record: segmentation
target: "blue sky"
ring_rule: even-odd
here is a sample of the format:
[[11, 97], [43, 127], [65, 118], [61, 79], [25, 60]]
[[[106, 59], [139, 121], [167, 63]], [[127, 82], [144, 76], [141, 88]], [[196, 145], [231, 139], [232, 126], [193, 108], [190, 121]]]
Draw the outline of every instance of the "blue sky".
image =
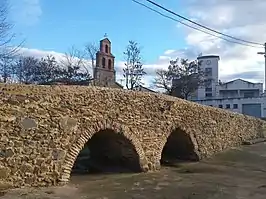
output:
[[[51, 52], [55, 54], [67, 52], [70, 47], [74, 45], [78, 48], [82, 48], [86, 42], [99, 42], [106, 32], [112, 43], [112, 50], [116, 58], [117, 75], [121, 77], [121, 69], [124, 65], [123, 62], [123, 52], [129, 40], [134, 40], [138, 42], [142, 48], [142, 53], [144, 64], [144, 69], [149, 74], [144, 77], [145, 84], [150, 84], [154, 78], [156, 69], [161, 68], [165, 68], [169, 65], [169, 60], [177, 57], [182, 58], [195, 59], [198, 54], [208, 55], [212, 54], [219, 55], [221, 59], [219, 66], [219, 76], [222, 81], [232, 80], [232, 78], [242, 78], [249, 81], [262, 82], [264, 72], [263, 63], [264, 61], [263, 56], [257, 56], [258, 49], [242, 46], [231, 43], [225, 41], [185, 27], [146, 9], [134, 3], [130, 0], [104, 0], [100, 1], [92, 0], [9, 0], [11, 5], [10, 19], [14, 22], [14, 30], [18, 36], [17, 41], [20, 39], [26, 39], [23, 50], [24, 54], [33, 56], [37, 54], [44, 56]], [[153, 0], [176, 12], [207, 26], [239, 38], [265, 43], [266, 39], [266, 16], [264, 13], [266, 6], [266, 1], [259, 1], [255, 4], [251, 1], [207, 0]], [[146, 2], [143, 0], [138, 0], [141, 2]]]
[[[113, 53], [119, 61], [123, 59], [123, 52], [129, 40], [136, 40], [143, 48], [143, 58], [146, 63], [151, 63], [156, 61], [160, 55], [169, 49], [181, 48], [185, 45], [184, 38], [184, 33], [178, 30], [175, 22], [166, 19], [148, 10], [129, 0], [106, 0], [102, 1], [84, 0], [71, 1], [69, 0], [12, 0], [13, 8], [12, 16], [15, 22], [15, 31], [26, 39], [24, 47], [59, 52], [65, 52], [73, 45], [81, 47], [87, 42], [98, 42], [106, 32], [112, 43], [112, 47]], [[176, 0], [158, 0], [157, 2], [172, 8], [178, 12], [182, 12], [182, 5]], [[24, 8], [24, 12], [19, 9]]]

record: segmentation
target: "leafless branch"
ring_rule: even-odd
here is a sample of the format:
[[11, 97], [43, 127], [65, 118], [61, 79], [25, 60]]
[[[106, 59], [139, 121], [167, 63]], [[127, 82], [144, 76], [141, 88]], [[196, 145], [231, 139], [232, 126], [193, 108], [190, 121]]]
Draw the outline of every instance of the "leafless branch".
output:
[[85, 52], [88, 58], [91, 62], [91, 65], [94, 70], [95, 67], [96, 55], [99, 50], [99, 48], [96, 43], [93, 43], [91, 42], [85, 45]]
[[9, 6], [7, 0], [1, 0], [0, 3], [0, 58], [9, 58], [13, 57], [18, 54], [20, 47], [23, 45], [24, 41], [22, 41], [18, 46], [17, 44], [15, 48], [12, 44], [11, 46], [11, 44], [15, 37], [15, 35], [16, 34], [12, 33], [13, 25], [9, 22], [7, 17], [8, 17]]
[[61, 60], [61, 64], [66, 67], [72, 67], [76, 66], [79, 67], [83, 67], [85, 65], [84, 62], [85, 54], [81, 51], [75, 48], [75, 46], [72, 46], [64, 55], [64, 59]]
[[72, 81], [73, 79], [78, 80], [76, 79], [89, 81], [91, 80], [91, 76], [87, 66], [87, 61], [85, 58], [85, 52], [77, 49], [73, 46], [72, 46], [67, 53], [65, 53], [64, 57], [61, 61], [62, 71], [62, 77]]
[[168, 93], [166, 94], [170, 94], [172, 90], [172, 82], [168, 77], [168, 71], [163, 69], [160, 69], [156, 71], [156, 76], [153, 83], [155, 87], [160, 88], [158, 89], [163, 89]]

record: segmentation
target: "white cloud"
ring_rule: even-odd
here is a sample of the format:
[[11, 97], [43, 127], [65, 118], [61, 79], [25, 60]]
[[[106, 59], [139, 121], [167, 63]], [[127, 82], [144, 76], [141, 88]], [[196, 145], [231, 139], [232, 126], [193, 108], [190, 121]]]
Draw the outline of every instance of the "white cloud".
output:
[[[199, 53], [203, 53], [203, 55], [215, 54], [220, 56], [221, 60], [219, 65], [220, 69], [220, 77], [222, 81], [227, 81], [236, 78], [243, 78], [250, 81], [259, 82], [263, 82], [264, 76], [264, 57], [256, 54], [259, 51], [263, 51], [263, 48], [259, 49], [226, 42], [226, 41], [205, 34], [179, 24], [176, 27], [183, 30], [186, 34], [185, 40], [187, 44], [187, 47], [182, 49], [169, 49], [158, 58], [157, 62], [144, 65], [145, 70], [148, 74], [144, 79], [146, 87], [147, 86], [151, 85], [156, 69], [165, 68], [169, 65], [169, 60], [178, 57], [182, 58], [195, 59]], [[264, 12], [266, 8], [266, 1], [262, 0], [192, 0], [187, 5], [187, 15], [190, 19], [194, 19], [198, 22], [202, 24], [217, 30], [245, 40], [255, 41], [261, 43], [266, 42], [266, 16]], [[117, 72], [117, 81], [119, 82], [122, 77], [122, 68], [124, 67], [124, 63], [117, 60], [116, 64]], [[33, 50], [32, 53], [41, 54], [38, 50]]]
[[[167, 67], [170, 59], [181, 58], [196, 59], [199, 53], [203, 53], [203, 55], [211, 55], [209, 54], [219, 55], [221, 59], [219, 65], [220, 78], [224, 81], [240, 78], [255, 82], [263, 82], [264, 76], [264, 57], [256, 54], [259, 51], [263, 51], [263, 48], [256, 48], [248, 47], [229, 42], [195, 30], [179, 24], [177, 24], [177, 28], [182, 29], [186, 34], [185, 40], [187, 44], [187, 47], [183, 49], [168, 49], [164, 54], [159, 57], [157, 62], [152, 65], [145, 65], [144, 67], [151, 77], [155, 75], [155, 69]], [[257, 42], [263, 44], [266, 40], [266, 15], [263, 13], [266, 8], [266, 1], [260, 0], [191, 0], [187, 5], [187, 17], [199, 23], [219, 31], [241, 39]], [[146, 83], [150, 85], [150, 81]]]
[[42, 14], [42, 10], [41, 8], [40, 1], [38, 0], [10, 0], [11, 10], [11, 12], [10, 12], [13, 19], [16, 23], [29, 26], [36, 24], [39, 20]]
[[19, 52], [20, 55], [21, 53], [21, 56], [26, 56], [24, 57], [31, 56], [35, 57], [39, 59], [43, 57], [46, 57], [47, 55], [51, 55], [55, 57], [57, 60], [61, 60], [64, 55], [65, 54], [53, 51], [47, 51], [35, 49], [25, 48], [21, 48]]
[[[255, 41], [263, 44], [266, 40], [266, 16], [263, 11], [266, 9], [266, 1], [260, 0], [202, 0], [198, 1], [194, 1], [188, 4], [187, 11], [190, 17], [197, 18], [197, 22], [205, 25], [222, 32], [246, 40]], [[263, 75], [255, 75], [259, 73], [263, 74], [264, 68], [264, 60], [263, 56], [257, 55], [257, 51], [263, 51], [263, 48], [259, 49], [255, 48], [242, 46], [234, 43], [229, 43], [225, 41], [188, 28], [182, 27], [187, 34], [186, 40], [188, 45], [188, 49], [192, 51], [202, 52], [204, 54], [214, 54], [219, 55], [221, 59], [220, 64], [220, 77], [224, 80], [229, 80], [229, 78], [236, 77], [243, 78], [257, 82], [263, 82]]]
[[168, 55], [170, 55], [176, 51], [174, 50], [168, 50], [163, 54]]

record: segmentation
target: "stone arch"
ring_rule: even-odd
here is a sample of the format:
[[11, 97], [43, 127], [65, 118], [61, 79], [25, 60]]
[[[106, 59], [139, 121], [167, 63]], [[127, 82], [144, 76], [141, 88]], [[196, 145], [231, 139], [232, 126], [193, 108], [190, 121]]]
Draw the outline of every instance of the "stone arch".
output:
[[200, 159], [200, 155], [198, 149], [198, 145], [196, 140], [193, 134], [186, 130], [180, 127], [173, 127], [167, 135], [164, 140], [159, 150], [160, 152], [160, 163], [163, 164], [167, 164], [177, 160], [182, 161], [199, 161]]
[[76, 159], [86, 143], [95, 135], [99, 132], [105, 130], [112, 130], [114, 133], [122, 135], [127, 140], [131, 143], [135, 150], [138, 156], [138, 160], [140, 169], [145, 172], [148, 170], [148, 166], [145, 154], [141, 144], [137, 137], [131, 132], [131, 130], [124, 126], [120, 124], [112, 122], [102, 121], [97, 123], [89, 128], [86, 128], [76, 140], [74, 144], [70, 147], [63, 162], [59, 180], [59, 183], [63, 184], [67, 182], [69, 180], [72, 168], [73, 167], [76, 160]]

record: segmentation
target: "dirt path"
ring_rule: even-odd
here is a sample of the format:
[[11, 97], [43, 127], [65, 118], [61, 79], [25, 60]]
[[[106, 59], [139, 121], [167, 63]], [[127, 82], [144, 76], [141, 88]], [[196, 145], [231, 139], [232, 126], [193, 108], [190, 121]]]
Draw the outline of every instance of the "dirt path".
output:
[[143, 174], [118, 174], [114, 175], [76, 176], [72, 177], [71, 181], [67, 186], [61, 187], [55, 187], [35, 189], [19, 189], [10, 191], [0, 198], [3, 199], [87, 199], [115, 199], [119, 198], [128, 199], [212, 199], [265, 199], [266, 195], [266, 143], [261, 143], [250, 146], [244, 146], [241, 148], [228, 151], [218, 155], [214, 158], [197, 163], [178, 164], [173, 167], [163, 168], [160, 172]]

